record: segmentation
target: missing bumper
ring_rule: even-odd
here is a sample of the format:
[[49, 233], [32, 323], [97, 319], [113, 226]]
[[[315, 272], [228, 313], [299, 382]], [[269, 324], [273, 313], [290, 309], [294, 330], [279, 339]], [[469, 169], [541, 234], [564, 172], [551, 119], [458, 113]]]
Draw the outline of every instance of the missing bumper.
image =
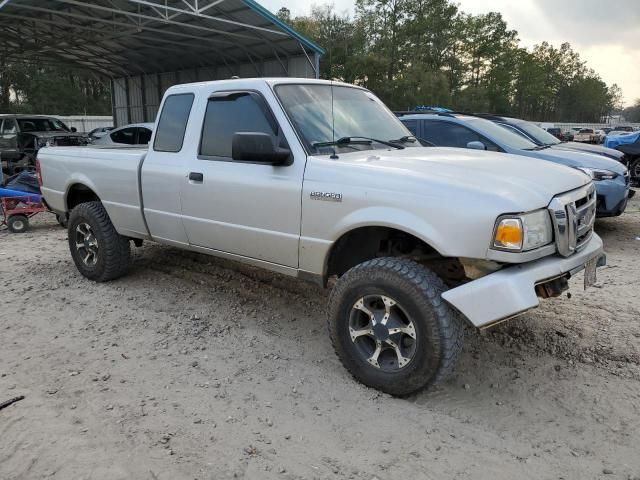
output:
[[536, 295], [543, 299], [560, 296], [564, 292], [569, 289], [568, 279], [569, 281], [569, 275], [566, 275], [538, 284], [535, 287]]

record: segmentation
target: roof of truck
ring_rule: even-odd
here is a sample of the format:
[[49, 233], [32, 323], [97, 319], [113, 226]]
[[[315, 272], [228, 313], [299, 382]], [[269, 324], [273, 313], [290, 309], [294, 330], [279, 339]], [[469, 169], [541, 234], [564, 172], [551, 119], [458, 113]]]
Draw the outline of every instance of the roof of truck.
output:
[[235, 85], [246, 85], [241, 88], [247, 88], [246, 84], [257, 83], [267, 84], [271, 86], [278, 84], [321, 84], [365, 89], [362, 87], [343, 82], [328, 80], [306, 78], [286, 77], [249, 77], [247, 78], [236, 78], [198, 82], [175, 85], [170, 87], [166, 92], [181, 91], [190, 91], [201, 88], [205, 88], [212, 85], [228, 85], [232, 87]]

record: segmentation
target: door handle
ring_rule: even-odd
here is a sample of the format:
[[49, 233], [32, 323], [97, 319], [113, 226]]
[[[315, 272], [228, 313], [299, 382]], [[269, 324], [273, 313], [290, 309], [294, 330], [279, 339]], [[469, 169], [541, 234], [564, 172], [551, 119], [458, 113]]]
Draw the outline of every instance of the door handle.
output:
[[190, 172], [188, 177], [190, 181], [199, 182], [203, 182], [203, 173], [197, 172]]

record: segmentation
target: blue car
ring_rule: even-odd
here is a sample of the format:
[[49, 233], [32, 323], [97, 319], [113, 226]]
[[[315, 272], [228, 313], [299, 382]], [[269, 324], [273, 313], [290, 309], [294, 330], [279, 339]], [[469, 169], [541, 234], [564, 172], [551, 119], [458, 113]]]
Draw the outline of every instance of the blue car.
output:
[[597, 193], [597, 217], [609, 217], [621, 215], [625, 210], [628, 200], [635, 192], [631, 190], [628, 170], [623, 164], [601, 155], [558, 148], [547, 145], [537, 145], [528, 139], [493, 122], [477, 116], [444, 112], [440, 113], [405, 113], [399, 114], [400, 119], [409, 130], [425, 145], [489, 150], [530, 157], [561, 164], [581, 170], [593, 179]]

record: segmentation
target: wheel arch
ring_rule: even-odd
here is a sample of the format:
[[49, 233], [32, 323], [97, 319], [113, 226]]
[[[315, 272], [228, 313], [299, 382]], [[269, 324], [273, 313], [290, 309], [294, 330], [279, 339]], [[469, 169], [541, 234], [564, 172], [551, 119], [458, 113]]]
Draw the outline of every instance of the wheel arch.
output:
[[325, 256], [323, 272], [323, 282], [327, 282], [328, 278], [334, 275], [340, 276], [356, 265], [380, 256], [428, 256], [444, 258], [444, 256], [431, 242], [405, 228], [399, 228], [395, 225], [371, 224], [355, 226], [344, 232], [332, 243]]
[[72, 181], [67, 189], [65, 196], [65, 211], [68, 213], [79, 204], [94, 201], [101, 201], [100, 197], [92, 187], [81, 181]]

